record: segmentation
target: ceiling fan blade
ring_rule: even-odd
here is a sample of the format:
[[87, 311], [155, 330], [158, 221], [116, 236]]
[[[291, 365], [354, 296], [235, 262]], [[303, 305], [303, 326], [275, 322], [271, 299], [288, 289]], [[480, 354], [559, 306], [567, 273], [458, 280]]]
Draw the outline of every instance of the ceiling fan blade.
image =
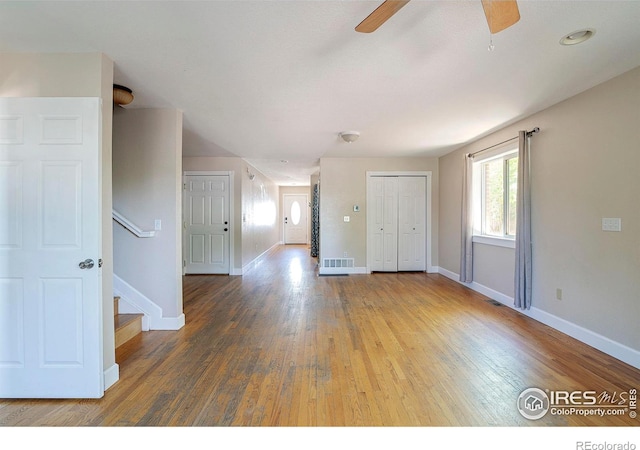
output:
[[369, 33], [373, 32], [410, 1], [408, 0], [386, 0], [377, 8], [355, 28], [356, 31], [364, 33]]
[[516, 0], [482, 0], [483, 7], [487, 20], [491, 34], [497, 33], [509, 27], [519, 21], [520, 17], [518, 6]]

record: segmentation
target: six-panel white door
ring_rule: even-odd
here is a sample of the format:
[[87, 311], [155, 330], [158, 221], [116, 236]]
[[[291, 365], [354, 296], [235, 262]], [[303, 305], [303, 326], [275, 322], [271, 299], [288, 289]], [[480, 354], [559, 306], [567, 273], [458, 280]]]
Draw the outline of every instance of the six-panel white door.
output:
[[230, 266], [229, 243], [230, 230], [229, 207], [229, 175], [187, 175], [185, 179], [185, 189], [186, 193], [184, 209], [185, 243], [186, 252], [185, 259], [185, 274], [229, 274]]
[[100, 99], [92, 98], [0, 98], [0, 398], [95, 398], [103, 396], [102, 353], [102, 307], [99, 260], [101, 251], [101, 206], [99, 161], [101, 136]]
[[303, 194], [285, 194], [283, 198], [284, 210], [284, 244], [306, 244], [308, 241], [308, 197]]

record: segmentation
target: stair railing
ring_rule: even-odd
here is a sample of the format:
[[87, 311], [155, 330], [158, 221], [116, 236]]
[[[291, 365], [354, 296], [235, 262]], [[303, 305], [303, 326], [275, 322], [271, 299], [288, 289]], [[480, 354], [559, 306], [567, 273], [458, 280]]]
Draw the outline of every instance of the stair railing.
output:
[[136, 236], [140, 238], [150, 238], [155, 236], [155, 231], [147, 231], [143, 230], [132, 222], [119, 213], [115, 209], [112, 212], [113, 221], [114, 220]]

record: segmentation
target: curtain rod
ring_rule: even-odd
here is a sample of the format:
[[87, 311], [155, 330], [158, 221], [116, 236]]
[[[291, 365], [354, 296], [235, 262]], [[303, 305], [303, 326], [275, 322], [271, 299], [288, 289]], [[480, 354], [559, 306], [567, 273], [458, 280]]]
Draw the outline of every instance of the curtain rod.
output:
[[[511, 138], [483, 149], [476, 151], [477, 152], [467, 154], [468, 157], [472, 157], [475, 155], [480, 153], [491, 149], [501, 145], [519, 138], [519, 136], [518, 136]], [[534, 134], [539, 132], [540, 131], [539, 127], [534, 127], [531, 131], [527, 131], [526, 134], [527, 137], [531, 137]]]

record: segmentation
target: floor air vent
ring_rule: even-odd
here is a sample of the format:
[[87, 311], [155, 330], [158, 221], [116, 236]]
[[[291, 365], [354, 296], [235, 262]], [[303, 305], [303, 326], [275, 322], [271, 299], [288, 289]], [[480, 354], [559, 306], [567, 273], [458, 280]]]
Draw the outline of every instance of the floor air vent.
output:
[[323, 267], [328, 268], [354, 268], [354, 258], [323, 258]]

